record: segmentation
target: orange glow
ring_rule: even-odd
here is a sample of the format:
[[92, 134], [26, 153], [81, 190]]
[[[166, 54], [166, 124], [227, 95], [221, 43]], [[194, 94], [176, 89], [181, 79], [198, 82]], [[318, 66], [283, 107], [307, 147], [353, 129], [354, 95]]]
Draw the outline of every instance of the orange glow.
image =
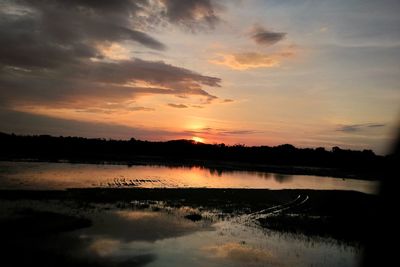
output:
[[223, 65], [236, 70], [246, 70], [252, 68], [258, 68], [262, 67], [266, 68], [270, 68], [279, 66], [280, 62], [276, 56], [267, 55], [258, 53], [246, 53], [230, 54], [226, 54], [220, 53], [218, 58], [209, 60], [209, 62], [215, 64], [219, 65]]
[[291, 57], [297, 56], [298, 52], [296, 47], [290, 46], [279, 51], [271, 53], [248, 52], [234, 53], [217, 53], [216, 55], [217, 57], [209, 60], [210, 63], [219, 65], [223, 65], [236, 70], [246, 70], [254, 68], [270, 68], [279, 67], [284, 59], [293, 58]]
[[199, 137], [195, 136], [194, 137], [193, 135], [192, 140], [198, 143], [204, 143], [204, 138]]
[[98, 50], [105, 58], [113, 60], [129, 60], [130, 58], [129, 49], [117, 43], [102, 43], [97, 45]]

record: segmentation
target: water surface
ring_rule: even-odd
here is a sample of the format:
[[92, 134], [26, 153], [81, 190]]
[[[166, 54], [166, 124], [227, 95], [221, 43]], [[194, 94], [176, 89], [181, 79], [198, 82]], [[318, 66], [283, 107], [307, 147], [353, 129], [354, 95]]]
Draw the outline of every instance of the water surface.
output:
[[114, 205], [107, 204], [88, 209], [71, 209], [68, 203], [46, 201], [4, 202], [0, 207], [0, 220], [5, 211], [31, 209], [84, 216], [93, 222], [92, 226], [72, 231], [49, 235], [31, 235], [15, 233], [15, 237], [8, 235], [2, 242], [8, 252], [7, 257], [15, 254], [14, 263], [24, 262], [27, 257], [31, 257], [30, 261], [39, 266], [51, 266], [48, 262], [63, 260], [63, 266], [82, 266], [123, 267], [146, 266], [150, 267], [185, 266], [197, 267], [208, 266], [227, 266], [231, 267], [248, 266], [260, 267], [265, 266], [332, 266], [349, 267], [358, 265], [362, 251], [359, 247], [325, 238], [307, 237], [300, 234], [288, 234], [276, 232], [261, 228], [251, 222], [245, 223], [236, 217], [215, 218], [212, 212], [202, 211], [203, 217], [201, 221], [192, 221], [184, 217], [187, 213], [200, 211], [189, 207], [169, 208], [160, 203], [154, 203], [145, 209], [133, 207], [136, 205], [118, 208]]
[[[293, 235], [281, 234], [263, 229], [238, 223], [233, 220], [218, 221], [213, 223], [205, 221], [193, 222], [183, 218], [177, 214], [169, 214], [162, 212], [125, 211], [121, 212], [110, 212], [102, 214], [102, 219], [95, 220], [94, 227], [78, 231], [80, 237], [90, 241], [86, 249], [90, 252], [102, 257], [115, 258], [119, 260], [142, 257], [147, 259], [146, 266], [233, 266], [347, 266], [357, 266], [361, 251], [356, 248], [325, 239], [310, 238], [300, 235]], [[120, 230], [115, 229], [125, 229], [125, 234]], [[144, 237], [143, 232], [150, 233]]]
[[231, 188], [254, 188], [277, 189], [305, 189], [328, 190], [351, 190], [375, 194], [380, 183], [376, 181], [370, 181], [354, 179], [346, 179], [306, 175], [289, 175], [250, 171], [216, 171], [211, 169], [196, 167], [142, 166], [83, 164], [59, 163], [31, 162], [11, 162], [1, 161], [0, 166], [0, 188], [5, 189], [54, 189], [100, 187], [133, 187], [156, 188]]

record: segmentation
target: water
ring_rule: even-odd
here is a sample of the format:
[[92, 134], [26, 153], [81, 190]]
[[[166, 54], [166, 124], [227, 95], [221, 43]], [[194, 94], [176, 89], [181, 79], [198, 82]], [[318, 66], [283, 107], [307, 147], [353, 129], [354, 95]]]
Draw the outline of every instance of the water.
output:
[[227, 171], [219, 172], [210, 169], [198, 167], [139, 166], [82, 164], [32, 162], [12, 162], [0, 161], [0, 189], [54, 189], [100, 187], [134, 187], [157, 188], [245, 188], [287, 189], [352, 190], [372, 194], [376, 193], [380, 184], [376, 181], [372, 181], [303, 175], [288, 175], [249, 171]]
[[[283, 235], [257, 228], [237, 223], [230, 220], [208, 223], [207, 221], [193, 222], [186, 220], [178, 214], [167, 214], [162, 212], [138, 211], [118, 211], [105, 213], [92, 228], [84, 229], [78, 232], [79, 237], [90, 241], [86, 249], [94, 255], [122, 260], [130, 257], [146, 259], [146, 266], [236, 266], [357, 266], [361, 251], [346, 245], [341, 245], [325, 240], [310, 240], [302, 236]], [[143, 236], [143, 232], [152, 234], [153, 230], [157, 233]], [[118, 229], [126, 229], [124, 232]]]
[[9, 241], [20, 256], [15, 258], [16, 261], [23, 260], [25, 242], [30, 242], [30, 251], [46, 253], [39, 257], [32, 257], [36, 264], [41, 265], [41, 261], [46, 261], [55, 257], [63, 259], [67, 258], [74, 265], [80, 266], [84, 263], [89, 266], [144, 266], [153, 267], [184, 266], [198, 267], [205, 266], [228, 266], [232, 267], [247, 266], [259, 267], [264, 266], [338, 266], [342, 267], [359, 265], [362, 249], [338, 242], [331, 239], [311, 238], [297, 234], [284, 234], [263, 229], [253, 224], [242, 223], [231, 217], [220, 219], [214, 218], [212, 212], [204, 216], [202, 220], [194, 222], [185, 218], [185, 215], [192, 211], [190, 207], [168, 208], [158, 203], [152, 204], [160, 208], [156, 212], [152, 206], [146, 209], [137, 209], [134, 205], [121, 208], [108, 204], [101, 204], [88, 210], [72, 209], [65, 203], [55, 202], [21, 201], [4, 203], [3, 208], [20, 210], [26, 208], [55, 212], [79, 214], [91, 219], [93, 226], [65, 233], [61, 233], [56, 237], [29, 236], [22, 235], [20, 242], [14, 238], [2, 241], [6, 246]]
[[[18, 229], [21, 233], [15, 237], [9, 234], [10, 229], [2, 229], [8, 233], [9, 239], [3, 240], [3, 245], [11, 251], [10, 255], [16, 254], [15, 261], [31, 257], [39, 265], [49, 258], [57, 262], [60, 257], [75, 266], [85, 262], [97, 266], [147, 266], [151, 267], [186, 266], [196, 267], [207, 266], [257, 266], [358, 266], [362, 253], [362, 247], [334, 239], [268, 230], [259, 226], [256, 221], [234, 213], [221, 216], [221, 210], [170, 205], [163, 202], [153, 202], [147, 206], [140, 202], [99, 204], [91, 203], [81, 206], [81, 202], [55, 201], [31, 201], [22, 199], [13, 201], [0, 201], [0, 222], [12, 218], [13, 210], [19, 219], [25, 210], [39, 210], [83, 216], [90, 219], [93, 224], [89, 227], [54, 235], [34, 235], [24, 234], [25, 228]], [[30, 162], [4, 162], [0, 163], [0, 189], [55, 189], [96, 187], [197, 188], [201, 187], [214, 188], [259, 188], [280, 189], [289, 188], [354, 190], [371, 194], [375, 194], [379, 183], [371, 181], [300, 175], [286, 175], [269, 173], [242, 171], [230, 171], [216, 172], [206, 168], [192, 167], [139, 166], [56, 163]], [[184, 216], [194, 213], [203, 215], [199, 222], [189, 220]], [[28, 250], [25, 244], [30, 244]]]

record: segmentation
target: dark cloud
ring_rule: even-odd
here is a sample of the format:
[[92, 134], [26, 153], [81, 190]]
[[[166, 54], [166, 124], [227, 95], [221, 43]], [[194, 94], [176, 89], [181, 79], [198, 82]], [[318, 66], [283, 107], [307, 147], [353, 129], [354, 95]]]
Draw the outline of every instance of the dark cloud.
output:
[[165, 45], [145, 33], [135, 29], [135, 21], [138, 17], [137, 13], [141, 10], [140, 3], [145, 3], [146, 1], [64, 1], [60, 0], [48, 1], [25, 1], [21, 0], [16, 2], [26, 10], [24, 14], [19, 15], [11, 14], [11, 23], [15, 23], [19, 24], [18, 30], [19, 34], [24, 33], [24, 37], [29, 30], [34, 30], [29, 37], [35, 38], [42, 43], [46, 43], [63, 46], [72, 46], [78, 44], [102, 41], [111, 41], [132, 40], [150, 48], [160, 50], [165, 49]]
[[377, 128], [386, 126], [386, 124], [370, 124], [366, 127], [373, 128]]
[[[69, 70], [55, 70], [51, 71], [40, 69], [31, 69], [27, 71], [22, 69], [8, 68], [3, 68], [0, 78], [0, 96], [4, 103], [17, 104], [34, 104], [47, 106], [70, 107], [82, 108], [93, 105], [97, 106], [105, 102], [119, 102], [135, 98], [140, 95], [161, 94], [180, 96], [184, 97], [193, 95], [205, 98], [205, 102], [210, 102], [217, 97], [210, 94], [201, 87], [205, 86], [218, 87], [221, 80], [214, 77], [204, 76], [189, 70], [173, 66], [160, 61], [155, 62], [136, 59], [116, 62], [84, 62], [69, 65]], [[139, 85], [143, 81], [147, 83], [146, 87]]]
[[213, 28], [220, 20], [217, 14], [217, 10], [221, 7], [211, 0], [187, 0], [183, 1], [179, 0], [162, 0], [166, 8], [165, 13], [166, 16], [170, 22], [182, 25], [191, 29], [194, 30], [204, 25], [207, 27]]
[[[199, 89], [201, 85], [205, 85], [214, 87], [218, 87], [221, 80], [219, 78], [204, 76], [189, 70], [171, 65], [160, 61], [147, 61], [135, 58], [137, 59], [121, 61], [114, 63], [107, 63], [103, 62], [97, 63], [90, 63], [82, 67], [85, 67], [76, 75], [80, 75], [87, 67], [92, 71], [89, 75], [89, 77], [97, 81], [116, 83], [125, 83], [132, 80], [144, 80], [151, 83], [166, 86], [173, 85], [177, 85], [182, 82], [185, 86], [189, 86], [188, 90], [177, 86], [176, 90], [189, 91], [192, 89]], [[87, 76], [87, 72], [80, 76], [83, 80]]]
[[364, 131], [371, 128], [380, 128], [385, 126], [385, 124], [377, 123], [366, 123], [364, 124], [358, 124], [342, 125], [335, 130], [345, 132], [351, 133], [352, 132], [357, 132]]
[[77, 64], [81, 61], [96, 58], [101, 59], [101, 55], [96, 47], [98, 43], [107, 42], [134, 41], [148, 48], [159, 50], [165, 49], [165, 45], [145, 33], [135, 29], [131, 17], [135, 17], [139, 10], [138, 3], [131, 1], [41, 1], [22, 1], [11, 1], [9, 6], [21, 11], [17, 12], [10, 12], [6, 9], [0, 12], [0, 52], [1, 64], [28, 68], [30, 67], [49, 68], [64, 67], [69, 64]]
[[168, 106], [175, 108], [187, 108], [189, 107], [183, 104], [177, 104], [169, 103]]
[[129, 110], [134, 111], [152, 111], [156, 110], [154, 108], [142, 107], [130, 107]]
[[[140, 0], [136, 0], [132, 1], [128, 0], [115, 0], [111, 1], [107, 0], [66, 0], [68, 1], [62, 0], [52, 0], [53, 3], [57, 2], [61, 6], [77, 8], [82, 7], [89, 8], [97, 11], [103, 14], [112, 13], [131, 13], [134, 11], [140, 10], [142, 5], [148, 1]], [[46, 2], [44, 1], [35, 1], [38, 2]]]
[[223, 131], [220, 133], [231, 135], [236, 135], [247, 134], [245, 135], [250, 134], [255, 134], [260, 133], [260, 131], [250, 130], [225, 130], [227, 131]]
[[142, 107], [141, 106], [135, 107], [131, 107], [127, 105], [117, 105], [117, 107], [110, 106], [106, 106], [102, 108], [88, 108], [76, 109], [77, 112], [92, 113], [101, 114], [99, 113], [108, 114], [112, 114], [121, 111], [152, 111], [156, 110], [154, 108]]
[[271, 46], [284, 39], [286, 35], [286, 33], [280, 32], [275, 32], [267, 30], [260, 26], [255, 26], [252, 32], [251, 38], [258, 44], [262, 45]]
[[180, 133], [167, 131], [159, 129], [152, 129], [138, 128], [112, 124], [101, 123], [85, 122], [75, 120], [61, 119], [44, 116], [6, 110], [0, 108], [0, 132], [14, 133], [19, 134], [48, 134], [56, 136], [76, 136], [98, 138], [128, 139], [132, 137], [145, 140], [163, 140], [174, 139], [181, 136]]
[[[148, 61], [136, 58], [117, 60], [105, 58], [98, 44], [119, 43], [123, 41], [133, 41], [151, 49], [162, 50], [165, 45], [136, 28], [137, 21], [141, 19], [140, 12], [148, 12], [151, 1], [142, 0], [138, 1], [77, 0], [65, 1], [57, 0], [51, 1], [41, 0], [31, 1], [7, 1], [0, 13], [0, 97], [2, 106], [33, 105], [99, 110], [109, 110], [103, 106], [105, 102], [120, 102], [131, 100], [140, 95], [153, 94], [167, 94], [181, 97], [200, 96], [208, 103], [217, 98], [205, 91], [204, 87], [219, 87], [221, 80], [215, 77], [205, 76], [190, 70], [174, 66], [161, 61]], [[127, 110], [132, 109], [126, 106]]]
[[245, 135], [262, 133], [262, 132], [254, 130], [248, 129], [223, 129], [207, 127], [205, 127], [200, 129], [187, 131], [186, 132], [190, 134], [205, 134], [224, 135]]

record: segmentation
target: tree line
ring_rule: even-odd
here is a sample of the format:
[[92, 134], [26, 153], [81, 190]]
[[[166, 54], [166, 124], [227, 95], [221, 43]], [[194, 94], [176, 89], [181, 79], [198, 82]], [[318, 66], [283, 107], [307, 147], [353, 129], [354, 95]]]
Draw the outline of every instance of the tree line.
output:
[[352, 150], [335, 147], [329, 150], [322, 147], [314, 148], [297, 148], [290, 144], [286, 144], [275, 146], [248, 146], [242, 145], [208, 144], [187, 140], [155, 141], [144, 141], [133, 138], [129, 140], [120, 140], [63, 136], [56, 137], [48, 135], [20, 135], [0, 133], [0, 159], [27, 159], [50, 160], [93, 161], [134, 161], [139, 157], [162, 159], [168, 161], [183, 161], [192, 160], [219, 161], [245, 164], [257, 164], [291, 166], [301, 166], [335, 168], [358, 170], [364, 172], [376, 172], [384, 168], [388, 157], [377, 155], [371, 150]]

